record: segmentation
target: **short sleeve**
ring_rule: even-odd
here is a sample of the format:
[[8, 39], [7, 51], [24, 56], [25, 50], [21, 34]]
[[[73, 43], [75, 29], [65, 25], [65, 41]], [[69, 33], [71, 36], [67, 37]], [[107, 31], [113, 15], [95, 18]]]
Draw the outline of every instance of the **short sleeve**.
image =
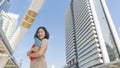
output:
[[47, 39], [43, 39], [41, 42], [41, 47], [43, 47], [47, 48], [48, 44], [48, 40]]

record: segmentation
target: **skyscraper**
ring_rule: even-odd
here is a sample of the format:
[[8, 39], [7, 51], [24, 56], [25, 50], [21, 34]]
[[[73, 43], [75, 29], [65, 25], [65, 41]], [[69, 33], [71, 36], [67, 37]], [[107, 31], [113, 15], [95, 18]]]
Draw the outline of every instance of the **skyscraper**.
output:
[[[113, 23], [110, 15], [106, 5], [105, 0], [71, 0], [70, 4], [66, 12], [65, 21], [66, 46], [66, 61], [68, 68], [85, 68], [97, 66], [103, 64], [108, 63], [112, 61], [118, 60], [120, 57], [120, 48], [119, 39]], [[74, 59], [76, 56], [76, 63], [78, 64], [74, 64], [73, 60], [73, 56], [75, 56]], [[72, 67], [75, 65], [76, 65], [76, 67]]]
[[0, 13], [3, 9], [3, 11], [7, 12], [10, 6], [9, 0], [0, 0]]
[[66, 30], [65, 28], [66, 40], [66, 60], [67, 66], [72, 67], [77, 67], [78, 65], [77, 64], [77, 60], [76, 62], [77, 58], [77, 53], [76, 44], [75, 31], [74, 25], [73, 20], [74, 22], [72, 15], [73, 17], [72, 13], [73, 14], [71, 10], [71, 9], [70, 5], [68, 9], [67, 10], [66, 15], [66, 19], [65, 23], [66, 21], [65, 26]]

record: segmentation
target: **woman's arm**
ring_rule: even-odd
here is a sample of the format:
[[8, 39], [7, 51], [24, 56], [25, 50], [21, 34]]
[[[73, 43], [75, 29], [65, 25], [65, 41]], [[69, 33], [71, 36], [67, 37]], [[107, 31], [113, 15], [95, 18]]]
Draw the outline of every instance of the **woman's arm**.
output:
[[48, 43], [47, 39], [43, 39], [41, 43], [41, 45], [39, 51], [35, 52], [36, 53], [31, 53], [30, 56], [35, 57], [39, 57], [45, 54], [47, 47]]
[[33, 52], [37, 52], [39, 49], [39, 47], [35, 47], [37, 46], [33, 47], [27, 52], [27, 56], [29, 56], [30, 58], [30, 56]]
[[30, 56], [32, 52], [32, 49], [31, 49], [27, 52], [27, 56], [31, 57]]

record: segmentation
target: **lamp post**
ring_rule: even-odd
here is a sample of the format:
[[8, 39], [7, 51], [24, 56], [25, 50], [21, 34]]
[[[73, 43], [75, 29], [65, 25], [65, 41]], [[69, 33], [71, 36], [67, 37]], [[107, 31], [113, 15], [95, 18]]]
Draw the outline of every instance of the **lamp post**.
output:
[[53, 64], [52, 63], [51, 68], [55, 68], [55, 65]]

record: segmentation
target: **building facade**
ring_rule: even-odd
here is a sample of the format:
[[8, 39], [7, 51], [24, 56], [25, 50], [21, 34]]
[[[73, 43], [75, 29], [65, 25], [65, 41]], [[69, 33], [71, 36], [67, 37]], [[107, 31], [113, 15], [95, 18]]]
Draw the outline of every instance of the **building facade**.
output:
[[3, 11], [7, 12], [10, 6], [10, 1], [8, 0], [0, 0], [0, 12]]
[[71, 12], [71, 8], [69, 5], [69, 9], [68, 7], [66, 14], [67, 18], [66, 16], [66, 20], [65, 23], [66, 21], [65, 26], [66, 30], [65, 28], [66, 40], [66, 60], [67, 66], [72, 67], [77, 67], [78, 66], [77, 63], [77, 56], [76, 43], [75, 33], [74, 30], [75, 32], [73, 25], [74, 27], [73, 19], [72, 21], [72, 16], [73, 16]]
[[[66, 61], [68, 68], [87, 68], [96, 66], [118, 60], [120, 57], [120, 48], [119, 39], [113, 23], [107, 7], [105, 1], [106, 0], [71, 0], [70, 4], [66, 12], [65, 19], [66, 43]], [[74, 66], [72, 63], [73, 57], [75, 54], [77, 66], [76, 67], [72, 67]]]
[[[13, 51], [10, 45], [8, 40], [7, 39], [7, 38], [4, 33], [1, 27], [0, 28], [0, 68], [20, 68], [19, 65], [16, 60], [14, 56], [13, 55]], [[1, 25], [0, 24], [0, 26], [1, 26]]]
[[1, 21], [2, 25], [1, 23], [2, 27], [2, 28], [7, 37], [7, 38], [9, 41], [12, 37], [15, 31], [17, 26], [18, 20], [19, 15], [11, 13], [5, 13], [3, 10], [0, 14], [1, 14]]

